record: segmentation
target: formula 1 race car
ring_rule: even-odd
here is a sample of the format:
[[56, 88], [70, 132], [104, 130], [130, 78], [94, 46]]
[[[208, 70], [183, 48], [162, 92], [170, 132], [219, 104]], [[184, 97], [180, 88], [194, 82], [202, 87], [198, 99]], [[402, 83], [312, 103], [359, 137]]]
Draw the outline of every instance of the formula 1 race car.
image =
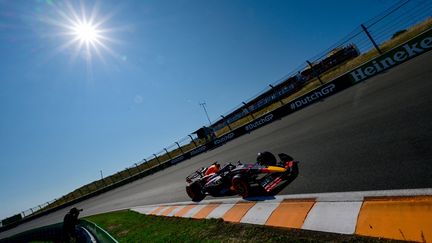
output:
[[194, 201], [200, 201], [204, 199], [206, 195], [210, 195], [214, 197], [223, 196], [239, 195], [245, 198], [251, 195], [252, 188], [260, 188], [262, 192], [271, 194], [279, 186], [293, 181], [297, 176], [299, 172], [298, 165], [299, 162], [294, 160], [291, 156], [282, 153], [278, 155], [281, 161], [277, 163], [275, 158], [270, 152], [264, 152], [270, 158], [265, 161], [259, 161], [255, 164], [243, 164], [239, 161], [236, 166], [231, 163], [224, 165], [218, 172], [206, 175], [207, 168], [202, 168], [189, 175], [186, 179], [187, 184], [186, 191], [189, 197]]

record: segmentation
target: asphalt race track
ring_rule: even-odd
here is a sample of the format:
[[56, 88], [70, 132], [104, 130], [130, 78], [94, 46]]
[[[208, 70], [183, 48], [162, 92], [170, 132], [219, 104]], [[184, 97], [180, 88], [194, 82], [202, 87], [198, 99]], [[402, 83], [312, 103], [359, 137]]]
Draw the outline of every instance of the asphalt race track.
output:
[[[286, 194], [399, 189], [432, 188], [432, 52], [429, 52], [327, 99], [228, 143], [216, 149], [137, 181], [80, 203], [76, 205], [84, 209], [83, 216], [119, 209], [142, 205], [183, 201], [190, 200], [185, 192], [185, 177], [197, 168], [208, 165], [216, 160], [222, 163], [230, 161], [234, 162], [238, 160], [253, 163], [257, 152], [267, 150], [275, 153], [286, 152], [300, 161], [300, 173], [298, 178], [278, 194]], [[54, 223], [60, 222], [68, 209], [64, 209], [24, 224], [0, 234], [0, 238], [12, 235], [25, 230]]]

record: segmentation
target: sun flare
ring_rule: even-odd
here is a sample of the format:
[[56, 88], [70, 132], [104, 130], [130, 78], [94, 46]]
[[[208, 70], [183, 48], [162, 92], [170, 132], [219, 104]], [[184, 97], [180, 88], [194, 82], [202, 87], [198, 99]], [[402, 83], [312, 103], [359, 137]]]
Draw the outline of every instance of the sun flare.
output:
[[100, 41], [101, 36], [100, 35], [100, 30], [95, 26], [90, 23], [83, 22], [85, 23], [76, 23], [73, 27], [73, 32], [75, 36], [79, 41], [91, 44], [93, 44]]
[[90, 68], [95, 56], [105, 64], [106, 54], [117, 59], [120, 55], [111, 48], [111, 45], [119, 42], [111, 36], [120, 29], [115, 26], [111, 26], [113, 22], [110, 20], [114, 15], [115, 10], [110, 11], [102, 7], [102, 2], [95, 2], [93, 6], [81, 0], [68, 0], [63, 2], [54, 2], [50, 5], [52, 12], [38, 18], [43, 22], [52, 26], [52, 30], [58, 32], [51, 35], [61, 40], [60, 37], [64, 40], [63, 44], [54, 49], [53, 53], [58, 53], [63, 52], [69, 54], [72, 64], [77, 59], [84, 59]]

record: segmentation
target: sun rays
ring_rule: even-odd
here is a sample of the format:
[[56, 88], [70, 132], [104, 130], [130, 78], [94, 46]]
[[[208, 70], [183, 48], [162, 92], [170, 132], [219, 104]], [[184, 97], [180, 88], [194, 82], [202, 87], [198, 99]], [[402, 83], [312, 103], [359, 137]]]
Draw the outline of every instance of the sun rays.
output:
[[70, 60], [73, 64], [77, 58], [85, 59], [89, 72], [96, 55], [101, 62], [105, 63], [107, 54], [115, 58], [119, 58], [119, 55], [112, 50], [112, 44], [118, 41], [111, 36], [114, 32], [114, 28], [108, 28], [109, 22], [113, 15], [113, 11], [106, 14], [100, 14], [100, 2], [96, 2], [90, 6], [88, 2], [80, 1], [64, 1], [51, 4], [53, 14], [40, 18], [41, 21], [55, 28], [55, 33], [49, 33], [50, 36], [60, 37], [63, 43], [53, 49], [52, 55], [56, 55], [64, 52], [70, 54]]

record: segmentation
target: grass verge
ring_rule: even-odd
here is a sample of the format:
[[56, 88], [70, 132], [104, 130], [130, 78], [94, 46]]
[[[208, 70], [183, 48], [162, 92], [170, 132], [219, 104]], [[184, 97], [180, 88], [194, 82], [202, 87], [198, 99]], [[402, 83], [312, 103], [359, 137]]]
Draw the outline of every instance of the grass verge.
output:
[[120, 211], [87, 217], [86, 219], [91, 221], [97, 224], [108, 232], [120, 242], [226, 242], [397, 242], [389, 240], [375, 238], [310, 231], [294, 229], [279, 228], [248, 224], [229, 223], [219, 219], [202, 220], [174, 217], [165, 217], [144, 215], [131, 211]]

